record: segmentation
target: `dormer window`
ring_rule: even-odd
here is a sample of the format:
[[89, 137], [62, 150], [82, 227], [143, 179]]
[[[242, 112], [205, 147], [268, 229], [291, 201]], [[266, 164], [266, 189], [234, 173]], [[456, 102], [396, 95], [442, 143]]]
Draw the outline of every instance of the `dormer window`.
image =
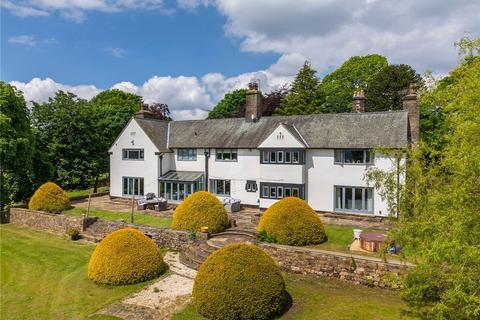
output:
[[336, 164], [369, 164], [373, 163], [374, 155], [372, 150], [368, 149], [335, 149], [334, 162]]

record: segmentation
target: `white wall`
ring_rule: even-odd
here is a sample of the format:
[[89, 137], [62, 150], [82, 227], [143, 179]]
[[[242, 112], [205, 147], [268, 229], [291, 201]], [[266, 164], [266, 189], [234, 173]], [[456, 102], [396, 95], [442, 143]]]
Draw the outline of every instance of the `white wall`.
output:
[[[111, 153], [110, 158], [110, 196], [122, 197], [123, 194], [122, 177], [144, 177], [144, 194], [151, 192], [158, 195], [158, 155], [154, 154], [159, 151], [134, 119], [129, 122], [129, 123], [110, 150]], [[122, 149], [127, 148], [144, 149], [144, 160], [122, 160]], [[134, 143], [132, 146], [132, 140]]]
[[[324, 211], [334, 211], [334, 185], [349, 186], [368, 187], [364, 178], [365, 170], [372, 165], [346, 164], [342, 165], [334, 164], [334, 149], [311, 149], [307, 151], [306, 162], [307, 180], [306, 189], [307, 199], [309, 203], [315, 210]], [[378, 194], [377, 190], [374, 190], [373, 211], [374, 215], [384, 216], [388, 215], [387, 205]], [[383, 155], [376, 154], [374, 165], [379, 168], [387, 170], [391, 168], [391, 161]]]
[[284, 147], [293, 148], [303, 148], [306, 146], [289, 132], [284, 125], [280, 124], [257, 148], [286, 148]]

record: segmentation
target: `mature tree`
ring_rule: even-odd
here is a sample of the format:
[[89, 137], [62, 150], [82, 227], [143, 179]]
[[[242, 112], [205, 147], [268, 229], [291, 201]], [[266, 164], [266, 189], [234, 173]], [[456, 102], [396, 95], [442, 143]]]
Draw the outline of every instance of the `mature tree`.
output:
[[399, 110], [403, 109], [401, 99], [407, 92], [409, 85], [413, 84], [417, 90], [423, 88], [424, 84], [422, 77], [411, 67], [409, 65], [401, 64], [399, 65], [389, 65], [385, 67], [372, 78], [366, 90], [366, 96], [367, 100], [366, 107], [367, 112], [376, 111]]
[[153, 104], [142, 103], [142, 108], [147, 110], [150, 111], [155, 119], [162, 120], [171, 121], [172, 119], [170, 116], [171, 113], [167, 104], [159, 103], [151, 103]]
[[[99, 176], [108, 171], [109, 157], [107, 152], [109, 148], [133, 115], [140, 110], [142, 100], [140, 96], [115, 89], [104, 91], [92, 98], [89, 103], [92, 111], [91, 119], [92, 127], [97, 136], [97, 143], [99, 155], [98, 171], [94, 173], [94, 192], [96, 192], [98, 185]], [[157, 110], [152, 110], [154, 113], [160, 110], [159, 106], [154, 106]]]
[[[325, 97], [325, 101], [322, 108], [329, 112], [351, 112], [352, 95], [355, 89], [360, 88], [364, 89], [368, 88], [371, 82], [376, 76], [380, 72], [388, 65], [387, 59], [381, 55], [375, 54], [351, 57], [338, 68], [323, 78], [320, 85], [320, 91]], [[368, 100], [367, 104], [371, 103]]]
[[40, 104], [34, 103], [32, 110], [32, 122], [38, 143], [39, 152], [44, 154], [53, 168], [53, 176], [49, 178], [55, 181], [67, 189], [87, 187], [96, 173], [100, 171], [102, 164], [102, 158], [106, 151], [102, 149], [100, 141], [101, 136], [96, 129], [96, 115], [90, 104], [85, 100], [79, 98], [73, 94], [60, 91], [53, 98], [49, 98], [48, 102]]
[[219, 101], [217, 105], [210, 111], [208, 115], [208, 119], [229, 118], [239, 117], [241, 112], [241, 108], [245, 106], [246, 101], [246, 97], [247, 89], [238, 89], [226, 94], [223, 99]]
[[311, 66], [309, 62], [307, 60], [297, 74], [295, 79], [287, 96], [281, 103], [280, 107], [275, 110], [274, 113], [280, 115], [292, 115], [313, 114], [320, 113], [323, 111], [320, 107], [323, 102], [323, 97], [318, 89], [319, 82], [316, 76], [316, 71]]
[[262, 103], [263, 104], [262, 109], [262, 116], [270, 116], [274, 114], [277, 109], [281, 105], [283, 100], [288, 96], [289, 90], [288, 85], [284, 85], [264, 95]]
[[29, 195], [31, 191], [32, 164], [31, 164], [34, 145], [33, 135], [31, 131], [28, 110], [24, 99], [22, 93], [12, 86], [0, 80], [0, 206], [3, 211], [4, 205], [12, 202], [26, 199]]

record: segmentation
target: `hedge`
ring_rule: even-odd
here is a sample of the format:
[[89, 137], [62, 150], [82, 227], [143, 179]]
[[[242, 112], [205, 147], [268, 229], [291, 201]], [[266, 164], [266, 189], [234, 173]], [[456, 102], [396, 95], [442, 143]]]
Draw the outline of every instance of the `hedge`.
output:
[[212, 253], [198, 270], [193, 289], [193, 302], [197, 312], [208, 319], [269, 319], [281, 313], [285, 306], [287, 297], [284, 280], [278, 267], [271, 257], [254, 245], [243, 243], [233, 243]]
[[31, 198], [29, 202], [29, 209], [34, 210], [39, 210], [56, 213], [59, 213], [66, 209], [70, 208], [70, 201], [68, 196], [66, 192], [60, 187], [56, 184], [52, 182], [47, 182], [40, 186], [35, 192]]
[[88, 278], [97, 283], [116, 285], [131, 284], [148, 280], [154, 278], [163, 272], [165, 268], [160, 250], [154, 241], [136, 229], [130, 228], [125, 228], [113, 232], [109, 234], [98, 244], [91, 257], [88, 266]]
[[326, 241], [327, 239], [323, 224], [320, 218], [310, 206], [302, 199], [295, 197], [286, 197], [270, 206], [263, 214], [259, 222], [257, 229], [261, 234], [267, 234], [267, 237], [275, 242], [282, 244], [298, 246], [318, 244]]
[[216, 233], [225, 230], [228, 226], [228, 214], [219, 199], [209, 192], [203, 191], [197, 191], [191, 195], [177, 206], [173, 214], [172, 227], [173, 229], [182, 230], [187, 230], [195, 232], [199, 232], [201, 227], [208, 227], [210, 233]]

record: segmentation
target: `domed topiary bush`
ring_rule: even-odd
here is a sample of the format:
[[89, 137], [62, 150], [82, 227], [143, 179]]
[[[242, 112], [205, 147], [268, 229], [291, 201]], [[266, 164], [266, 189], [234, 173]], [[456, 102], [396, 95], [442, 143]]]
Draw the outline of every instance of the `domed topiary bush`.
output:
[[164, 271], [164, 265], [162, 256], [159, 248], [154, 241], [136, 229], [130, 228], [125, 228], [113, 232], [107, 235], [96, 247], [90, 259], [88, 266], [88, 278], [98, 283], [114, 285], [131, 284], [148, 280], [157, 276]]
[[40, 186], [35, 192], [31, 198], [29, 202], [29, 209], [34, 210], [39, 210], [51, 212], [55, 213], [59, 213], [66, 209], [70, 208], [70, 201], [68, 196], [66, 192], [60, 187], [56, 184], [52, 182], [47, 182]]
[[260, 233], [266, 233], [269, 238], [275, 239], [278, 243], [298, 246], [318, 244], [327, 240], [327, 238], [322, 221], [312, 208], [302, 199], [295, 197], [286, 197], [270, 206], [263, 214], [259, 222], [257, 229]]
[[200, 231], [200, 227], [208, 227], [210, 233], [215, 233], [223, 231], [228, 225], [228, 216], [226, 211], [219, 199], [209, 192], [203, 191], [197, 191], [191, 195], [177, 206], [173, 214], [172, 227], [173, 229], [182, 230], [188, 230], [196, 232]]
[[198, 270], [193, 287], [193, 302], [197, 312], [208, 319], [270, 319], [282, 312], [287, 300], [287, 295], [285, 289], [285, 283], [278, 266], [265, 252], [253, 245], [244, 243], [234, 243], [212, 253]]

